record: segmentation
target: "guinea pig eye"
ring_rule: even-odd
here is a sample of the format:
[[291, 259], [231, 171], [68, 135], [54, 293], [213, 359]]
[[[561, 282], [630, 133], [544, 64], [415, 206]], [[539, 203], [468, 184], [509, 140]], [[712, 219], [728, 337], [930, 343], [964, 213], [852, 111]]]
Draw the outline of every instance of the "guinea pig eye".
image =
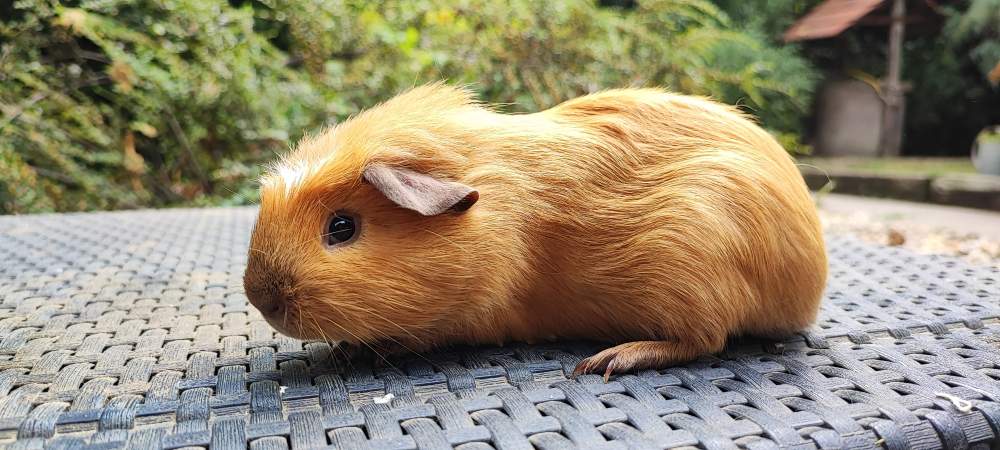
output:
[[349, 242], [355, 236], [357, 228], [356, 221], [352, 216], [337, 212], [329, 220], [324, 234], [326, 245], [332, 246]]

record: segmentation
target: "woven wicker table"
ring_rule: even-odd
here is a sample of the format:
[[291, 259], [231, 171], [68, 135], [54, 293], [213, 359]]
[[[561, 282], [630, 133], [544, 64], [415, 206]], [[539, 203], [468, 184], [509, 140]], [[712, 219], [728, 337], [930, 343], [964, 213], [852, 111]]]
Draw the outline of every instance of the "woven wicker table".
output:
[[599, 348], [589, 344], [462, 349], [392, 362], [395, 367], [375, 368], [359, 363], [345, 371], [327, 343], [297, 341], [276, 334], [249, 305], [240, 286], [253, 209], [237, 208], [11, 217], [0, 217], [0, 445], [10, 448], [167, 448], [192, 447], [274, 449], [288, 448], [461, 449], [664, 448], [987, 448], [1000, 440], [1000, 277], [996, 269], [970, 267], [952, 259], [922, 256], [831, 235], [831, 277], [820, 322], [809, 332], [783, 343], [734, 340], [726, 351], [683, 366], [616, 377], [606, 384], [598, 375], [567, 379], [578, 360]]

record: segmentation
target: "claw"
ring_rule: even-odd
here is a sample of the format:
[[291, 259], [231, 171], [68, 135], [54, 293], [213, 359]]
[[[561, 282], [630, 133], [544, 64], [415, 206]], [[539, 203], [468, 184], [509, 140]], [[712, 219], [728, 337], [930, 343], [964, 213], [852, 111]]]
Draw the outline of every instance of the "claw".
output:
[[573, 379], [582, 374], [589, 373], [603, 373], [603, 378], [606, 384], [610, 379], [611, 375], [618, 371], [620, 364], [616, 362], [617, 354], [606, 350], [583, 360], [578, 364], [573, 373]]
[[[573, 371], [573, 378], [585, 373], [603, 373], [603, 379], [606, 383], [610, 381], [611, 375], [645, 368], [660, 367], [692, 359], [704, 351], [696, 347], [683, 343], [663, 341], [638, 341], [619, 345], [606, 349], [581, 361]], [[705, 350], [714, 351], [718, 349], [712, 348]]]

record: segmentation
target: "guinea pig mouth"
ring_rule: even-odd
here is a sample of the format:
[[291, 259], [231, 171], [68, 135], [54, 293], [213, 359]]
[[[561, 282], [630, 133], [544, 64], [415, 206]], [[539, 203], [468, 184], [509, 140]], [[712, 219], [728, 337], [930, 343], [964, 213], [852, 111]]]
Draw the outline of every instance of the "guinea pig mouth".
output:
[[303, 327], [297, 315], [292, 311], [288, 311], [283, 317], [276, 317], [264, 316], [265, 321], [273, 328], [281, 334], [300, 340], [313, 338]]
[[321, 340], [332, 343], [335, 342], [351, 342], [351, 339], [344, 339], [319, 327], [320, 326], [304, 319], [294, 311], [290, 310], [284, 317], [264, 317], [266, 322], [277, 331], [282, 334], [298, 340]]

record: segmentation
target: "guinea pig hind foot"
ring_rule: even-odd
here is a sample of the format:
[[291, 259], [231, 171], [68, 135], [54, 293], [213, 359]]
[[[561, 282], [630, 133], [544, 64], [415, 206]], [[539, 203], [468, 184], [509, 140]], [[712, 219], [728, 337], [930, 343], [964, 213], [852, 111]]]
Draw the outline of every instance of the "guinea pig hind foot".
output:
[[692, 360], [703, 354], [721, 351], [726, 340], [722, 339], [720, 343], [707, 346], [683, 341], [642, 341], [630, 342], [606, 349], [581, 361], [574, 370], [573, 377], [583, 374], [602, 373], [606, 383], [612, 374], [625, 373], [641, 369], [659, 369], [675, 364]]

